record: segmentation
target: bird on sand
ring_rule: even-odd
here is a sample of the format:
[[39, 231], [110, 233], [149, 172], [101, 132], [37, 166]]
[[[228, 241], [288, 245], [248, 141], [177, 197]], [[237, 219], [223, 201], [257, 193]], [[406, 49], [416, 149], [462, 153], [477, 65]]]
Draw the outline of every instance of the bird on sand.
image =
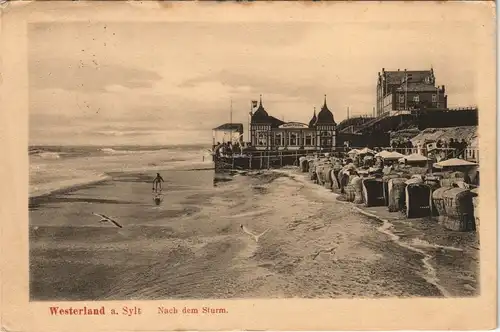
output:
[[101, 217], [101, 218], [100, 222], [102, 223], [109, 222], [113, 223], [115, 225], [120, 228], [123, 228], [123, 226], [118, 223], [118, 222], [114, 220], [109, 217], [102, 214], [92, 213], [95, 215]]
[[254, 239], [257, 243], [260, 237], [261, 237], [271, 229], [269, 229], [266, 230], [260, 234], [257, 235], [248, 230], [244, 225], [240, 224], [241, 229], [246, 233], [254, 238]]

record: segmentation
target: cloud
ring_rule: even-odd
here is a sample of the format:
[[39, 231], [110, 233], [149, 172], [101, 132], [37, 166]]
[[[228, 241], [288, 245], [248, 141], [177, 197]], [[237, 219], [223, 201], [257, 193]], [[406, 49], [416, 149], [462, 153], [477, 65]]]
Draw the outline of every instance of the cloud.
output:
[[[190, 130], [207, 130], [208, 132], [219, 123], [228, 119], [229, 100], [225, 97], [225, 93], [215, 93], [212, 99], [202, 95], [195, 99], [189, 94], [184, 94], [180, 97], [175, 94], [156, 95], [141, 91], [103, 92], [99, 93], [84, 91], [66, 91], [58, 89], [30, 91], [30, 129], [36, 127], [57, 131], [61, 128], [85, 128], [89, 131], [109, 131]], [[208, 91], [208, 87], [201, 90]], [[235, 120], [237, 111], [235, 110]]]
[[227, 70], [222, 70], [218, 72], [201, 76], [184, 81], [178, 86], [181, 88], [198, 88], [204, 85], [210, 84], [219, 84], [226, 87], [232, 94], [237, 93], [241, 93], [250, 96], [252, 95], [257, 96], [263, 93], [271, 93], [275, 95], [280, 95], [294, 98], [299, 95], [306, 96], [312, 93], [317, 93], [320, 87], [312, 82], [308, 82], [304, 80], [291, 82], [287, 77], [282, 77], [269, 73], [265, 74], [256, 72], [254, 73], [231, 72]]
[[39, 89], [57, 89], [96, 92], [106, 91], [126, 88], [130, 89], [139, 88], [151, 88], [154, 82], [162, 78], [158, 73], [144, 69], [134, 68], [116, 64], [102, 63], [92, 59], [75, 57], [74, 59], [60, 58], [56, 58], [30, 57], [29, 74], [30, 88]]
[[[420, 27], [420, 22], [399, 22], [392, 24], [354, 21], [350, 23], [270, 22], [223, 23], [207, 22], [144, 22], [140, 23], [98, 22], [33, 24], [29, 34], [30, 134], [33, 139], [72, 141], [90, 140], [139, 142], [187, 140], [210, 137], [211, 129], [230, 120], [230, 99], [233, 106], [232, 121], [247, 125], [250, 100], [255, 100], [262, 94], [265, 108], [270, 114], [288, 121], [309, 122], [314, 107], [321, 108], [324, 94], [328, 94], [328, 105], [338, 122], [345, 118], [349, 106], [351, 115], [371, 113], [374, 104], [377, 72], [383, 67], [419, 69], [434, 67], [439, 84], [446, 84], [450, 104], [471, 104], [474, 86], [476, 55], [470, 26], [444, 25], [441, 21]], [[396, 42], [397, 47], [385, 47]], [[464, 38], [450, 38], [458, 34]]]
[[189, 144], [210, 144], [211, 138], [211, 133], [204, 131], [169, 130], [160, 132], [140, 133], [137, 134], [99, 135], [94, 132], [82, 131], [73, 131], [70, 133], [64, 130], [54, 131], [50, 133], [39, 128], [30, 132], [29, 145], [55, 145], [59, 144], [76, 145], [166, 145]]
[[[185, 81], [180, 84], [180, 88], [189, 89], [197, 89], [206, 84], [221, 84], [227, 87], [228, 93], [236, 100], [242, 101], [249, 98], [256, 99], [263, 93], [264, 103], [269, 113], [279, 117], [284, 114], [290, 120], [294, 119], [304, 121], [312, 114], [313, 106], [318, 108], [322, 106], [324, 93], [328, 95], [328, 106], [340, 118], [344, 118], [344, 110], [347, 106], [351, 106], [351, 114], [371, 112], [371, 107], [374, 89], [373, 84], [354, 84], [352, 77], [340, 77], [335, 75], [327, 79], [320, 79], [315, 75], [293, 78], [294, 74], [283, 72], [282, 76], [270, 73], [260, 72], [255, 74], [223, 70], [218, 72], [200, 76]], [[360, 104], [369, 105], [368, 107], [359, 107]]]
[[141, 130], [117, 130], [97, 131], [93, 131], [89, 133], [104, 136], [115, 136], [113, 137], [130, 136], [135, 137], [140, 136], [144, 136], [159, 135], [166, 134], [164, 133], [169, 131], [167, 130], [147, 130], [145, 129]]

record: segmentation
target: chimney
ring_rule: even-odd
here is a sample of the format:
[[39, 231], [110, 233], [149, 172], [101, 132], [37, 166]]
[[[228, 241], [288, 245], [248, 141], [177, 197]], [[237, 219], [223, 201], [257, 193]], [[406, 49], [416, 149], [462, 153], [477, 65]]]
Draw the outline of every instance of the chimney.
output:
[[399, 72], [400, 71], [399, 67], [397, 71]]
[[382, 68], [382, 72], [385, 72], [385, 68]]
[[445, 85], [443, 85], [442, 88], [442, 92], [445, 93]]

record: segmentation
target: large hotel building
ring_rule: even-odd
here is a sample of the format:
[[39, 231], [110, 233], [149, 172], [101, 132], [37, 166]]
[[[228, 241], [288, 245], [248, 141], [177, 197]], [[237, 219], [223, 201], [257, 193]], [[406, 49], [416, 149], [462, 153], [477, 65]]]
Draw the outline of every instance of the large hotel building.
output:
[[415, 109], [447, 109], [447, 98], [444, 85], [440, 87], [435, 85], [435, 77], [433, 69], [421, 71], [406, 71], [408, 70], [387, 71], [382, 67], [382, 72], [378, 72], [377, 90], [376, 94], [377, 98], [375, 117], [397, 113], [400, 114], [406, 112], [410, 112]]

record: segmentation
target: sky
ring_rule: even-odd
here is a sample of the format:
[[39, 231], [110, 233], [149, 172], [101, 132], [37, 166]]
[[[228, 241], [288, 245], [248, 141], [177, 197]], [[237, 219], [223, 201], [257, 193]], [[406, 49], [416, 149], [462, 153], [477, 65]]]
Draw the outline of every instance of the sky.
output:
[[387, 70], [426, 70], [433, 67], [438, 85], [446, 85], [449, 106], [474, 106], [475, 38], [475, 27], [459, 22], [418, 22], [376, 23], [287, 21], [283, 22], [211, 22], [205, 17], [203, 22], [128, 22], [104, 21], [30, 23], [28, 32], [30, 129], [30, 144], [55, 144], [72, 145], [87, 144], [120, 145], [190, 144], [211, 142], [212, 128], [230, 120], [230, 106], [232, 101], [232, 121], [243, 123], [246, 131], [251, 100], [259, 100], [259, 94], [268, 113], [286, 121], [309, 122], [315, 106], [319, 111], [326, 93], [329, 107], [338, 123], [347, 117], [347, 106], [351, 115], [371, 114], [375, 103], [377, 74], [383, 67]]

